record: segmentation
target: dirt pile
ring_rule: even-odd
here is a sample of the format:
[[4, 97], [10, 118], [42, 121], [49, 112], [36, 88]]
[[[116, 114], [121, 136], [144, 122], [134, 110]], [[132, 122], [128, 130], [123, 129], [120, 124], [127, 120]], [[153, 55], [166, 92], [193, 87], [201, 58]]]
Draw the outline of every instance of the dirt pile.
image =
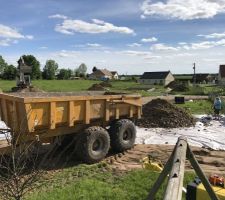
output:
[[98, 84], [94, 84], [87, 90], [92, 91], [101, 91], [108, 90], [105, 88], [112, 87], [112, 86], [110, 83], [106, 82], [102, 82]]
[[12, 92], [26, 93], [31, 92], [44, 92], [44, 91], [36, 87], [32, 86], [23, 88], [19, 87], [14, 87], [12, 88]]
[[94, 84], [89, 88], [87, 89], [90, 91], [104, 91], [105, 89], [102, 85], [98, 84]]
[[98, 85], [101, 85], [103, 87], [112, 87], [112, 85], [108, 82], [102, 82]]
[[185, 84], [180, 82], [174, 81], [173, 81], [167, 85], [166, 88], [171, 88], [172, 91], [184, 92], [189, 90], [188, 86]]
[[142, 119], [138, 120], [137, 125], [141, 127], [149, 128], [154, 127], [154, 128], [158, 127], [167, 128], [188, 127], [196, 125], [195, 124], [195, 119], [188, 113], [184, 110], [175, 106], [167, 101], [162, 99], [155, 99], [150, 102], [144, 105], [143, 108], [143, 112]]

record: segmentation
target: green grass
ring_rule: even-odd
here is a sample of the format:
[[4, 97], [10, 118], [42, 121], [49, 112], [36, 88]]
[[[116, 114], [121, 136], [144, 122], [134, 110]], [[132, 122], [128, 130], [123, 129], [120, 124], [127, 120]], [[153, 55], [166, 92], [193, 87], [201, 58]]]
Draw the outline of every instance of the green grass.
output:
[[[72, 167], [65, 169], [61, 172], [57, 172], [52, 178], [45, 182], [45, 183], [40, 189], [26, 197], [27, 200], [52, 200], [56, 199], [61, 200], [118, 200], [145, 200], [154, 182], [157, 178], [159, 174], [148, 170], [135, 170], [125, 173], [116, 173], [106, 165], [98, 164], [96, 165], [80, 165], [76, 167]], [[195, 176], [193, 173], [185, 173], [184, 186], [191, 181], [192, 181]], [[156, 200], [162, 199], [163, 193], [165, 189], [165, 184], [159, 189]]]
[[213, 107], [213, 105], [211, 101], [207, 100], [195, 100], [192, 102], [185, 102], [185, 104], [175, 104], [179, 107], [181, 107], [187, 110], [192, 114], [208, 114], [213, 113], [212, 105]]
[[[95, 83], [99, 83], [101, 81], [85, 80], [34, 80], [31, 84], [38, 88], [47, 92], [69, 92], [87, 90], [91, 85]], [[161, 95], [166, 92], [163, 86], [161, 86], [143, 85], [134, 81], [111, 81], [112, 87], [107, 89], [110, 91], [115, 92], [137, 93], [141, 94], [144, 96], [156, 96]], [[10, 81], [0, 80], [0, 87], [2, 91], [7, 92], [11, 91], [11, 88], [16, 86], [16, 82], [14, 81]], [[154, 87], [156, 89], [152, 92], [148, 92], [149, 88], [150, 89]]]

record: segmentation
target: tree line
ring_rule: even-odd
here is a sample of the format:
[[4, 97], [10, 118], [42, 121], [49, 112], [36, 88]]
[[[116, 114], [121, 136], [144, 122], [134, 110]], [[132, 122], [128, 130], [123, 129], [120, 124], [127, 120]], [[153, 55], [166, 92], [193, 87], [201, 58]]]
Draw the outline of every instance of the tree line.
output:
[[[81, 77], [86, 78], [87, 66], [83, 63], [78, 67], [74, 70], [72, 70], [68, 68], [59, 68], [58, 63], [55, 61], [51, 59], [46, 61], [44, 68], [41, 71], [41, 66], [39, 61], [32, 55], [24, 55], [22, 56], [24, 60], [24, 61], [27, 65], [32, 67], [31, 79], [35, 80], [40, 79], [44, 79], [49, 80], [58, 79], [65, 80], [75, 76], [76, 77]], [[10, 65], [5, 61], [1, 55], [0, 56], [0, 78], [7, 80], [14, 80], [16, 77], [18, 72], [17, 71], [17, 67], [13, 66], [15, 65]]]

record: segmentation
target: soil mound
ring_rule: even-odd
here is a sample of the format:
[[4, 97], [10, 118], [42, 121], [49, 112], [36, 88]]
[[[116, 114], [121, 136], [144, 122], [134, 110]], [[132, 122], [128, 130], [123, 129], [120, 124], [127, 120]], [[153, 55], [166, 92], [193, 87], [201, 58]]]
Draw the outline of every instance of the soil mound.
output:
[[87, 90], [92, 91], [104, 91], [105, 89], [102, 85], [98, 84], [94, 84]]
[[167, 85], [166, 88], [171, 88], [173, 92], [174, 91], [184, 92], [189, 90], [188, 86], [186, 84], [175, 81], [173, 81]]
[[138, 120], [137, 125], [141, 127], [149, 128], [154, 127], [154, 128], [158, 127], [167, 128], [188, 127], [196, 125], [195, 124], [195, 119], [188, 113], [184, 110], [175, 106], [167, 101], [162, 99], [155, 99], [150, 102], [144, 105], [143, 108], [143, 112], [142, 119]]
[[101, 85], [103, 87], [112, 87], [112, 85], [108, 82], [102, 82], [98, 85]]
[[32, 86], [23, 88], [19, 87], [14, 87], [12, 88], [12, 92], [26, 93], [31, 92], [44, 92], [44, 91], [36, 87]]

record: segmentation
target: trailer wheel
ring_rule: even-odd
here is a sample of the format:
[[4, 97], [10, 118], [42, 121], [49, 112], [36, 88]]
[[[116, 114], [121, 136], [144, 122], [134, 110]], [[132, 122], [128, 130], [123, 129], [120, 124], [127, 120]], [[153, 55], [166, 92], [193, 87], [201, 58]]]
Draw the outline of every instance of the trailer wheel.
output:
[[93, 163], [97, 162], [101, 160], [107, 155], [110, 145], [110, 139], [109, 135], [107, 131], [101, 127], [93, 126], [95, 127], [90, 127], [85, 130], [81, 135], [81, 141], [80, 139], [78, 146], [79, 144], [78, 152], [79, 156], [84, 162], [89, 163]]
[[117, 121], [112, 124], [109, 130], [110, 136], [111, 145], [112, 149], [118, 152], [121, 152], [128, 149], [132, 148], [134, 145], [134, 144], [136, 137], [136, 128], [134, 124], [131, 120], [126, 119], [122, 119]]

